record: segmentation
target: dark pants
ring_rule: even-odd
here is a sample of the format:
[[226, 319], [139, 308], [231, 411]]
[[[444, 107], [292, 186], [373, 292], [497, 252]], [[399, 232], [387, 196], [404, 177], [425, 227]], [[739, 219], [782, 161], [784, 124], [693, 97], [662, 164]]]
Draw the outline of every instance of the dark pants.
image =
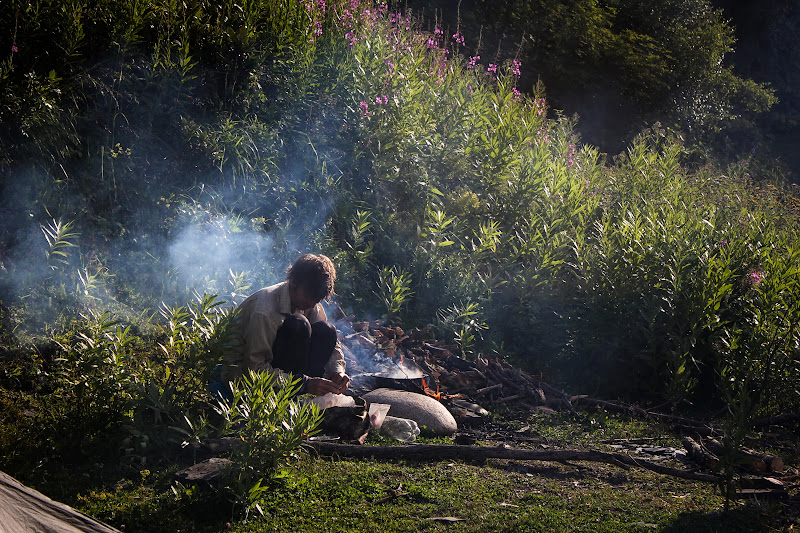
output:
[[[322, 321], [310, 324], [306, 317], [300, 314], [286, 314], [284, 322], [276, 333], [276, 338], [272, 345], [273, 355], [272, 366], [293, 374], [296, 379], [303, 375], [311, 377], [324, 377], [324, 367], [330, 359], [336, 344], [337, 336], [335, 327], [328, 322]], [[221, 377], [222, 365], [218, 365], [213, 369], [209, 384], [210, 389], [214, 397], [230, 403], [234, 398], [228, 383], [223, 381]]]
[[286, 314], [283, 324], [277, 331], [275, 340], [272, 347], [273, 355], [272, 366], [291, 373], [296, 377], [303, 375], [314, 377], [324, 377], [324, 367], [328, 362], [336, 345], [337, 337], [335, 327], [327, 321], [321, 321], [311, 324], [303, 314]]

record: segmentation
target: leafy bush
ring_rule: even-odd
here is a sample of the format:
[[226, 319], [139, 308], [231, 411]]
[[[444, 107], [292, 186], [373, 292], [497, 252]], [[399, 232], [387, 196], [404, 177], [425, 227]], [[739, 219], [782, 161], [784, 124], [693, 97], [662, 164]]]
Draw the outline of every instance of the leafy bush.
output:
[[253, 508], [263, 514], [259, 501], [264, 493], [275, 480], [289, 473], [282, 469], [300, 457], [304, 439], [313, 436], [322, 418], [321, 412], [316, 405], [310, 402], [301, 402], [296, 399], [300, 386], [300, 380], [278, 382], [274, 374], [251, 371], [239, 381], [232, 383], [232, 401], [220, 401], [217, 411], [223, 418], [225, 425], [224, 433], [231, 433], [242, 440], [242, 445], [234, 448], [230, 457], [231, 463], [227, 487], [234, 497], [237, 504], [242, 505], [248, 514]]

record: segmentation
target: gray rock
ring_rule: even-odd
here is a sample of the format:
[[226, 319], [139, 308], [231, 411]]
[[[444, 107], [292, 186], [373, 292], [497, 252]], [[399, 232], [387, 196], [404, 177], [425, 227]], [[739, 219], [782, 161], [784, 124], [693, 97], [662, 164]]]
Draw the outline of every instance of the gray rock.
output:
[[394, 417], [411, 419], [417, 422], [423, 435], [430, 435], [449, 436], [456, 432], [458, 428], [455, 420], [451, 413], [438, 401], [428, 396], [412, 392], [384, 388], [380, 388], [362, 395], [364, 399], [371, 403], [390, 404], [391, 408], [387, 414]]

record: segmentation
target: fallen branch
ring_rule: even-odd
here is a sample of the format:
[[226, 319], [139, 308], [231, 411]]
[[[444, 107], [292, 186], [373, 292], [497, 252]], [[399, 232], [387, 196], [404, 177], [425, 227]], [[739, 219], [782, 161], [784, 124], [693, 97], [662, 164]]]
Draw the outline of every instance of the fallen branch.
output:
[[501, 446], [495, 447], [446, 445], [434, 445], [364, 446], [324, 442], [306, 442], [321, 455], [334, 455], [343, 457], [385, 459], [437, 460], [447, 459], [480, 460], [492, 458], [531, 461], [582, 461], [608, 463], [625, 469], [631, 466], [647, 469], [658, 473], [691, 480], [717, 483], [720, 479], [716, 476], [672, 468], [620, 454], [587, 450], [537, 450], [515, 449]]

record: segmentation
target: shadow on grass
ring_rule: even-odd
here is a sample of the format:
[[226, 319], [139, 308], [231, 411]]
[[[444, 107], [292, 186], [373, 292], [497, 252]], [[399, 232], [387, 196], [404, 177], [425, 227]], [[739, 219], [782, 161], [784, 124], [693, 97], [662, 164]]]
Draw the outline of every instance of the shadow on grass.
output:
[[776, 531], [776, 522], [768, 518], [765, 513], [754, 512], [751, 505], [743, 508], [724, 512], [715, 512], [707, 513], [696, 511], [681, 513], [675, 520], [659, 529], [660, 533], [726, 533], [745, 532], [750, 533]]

